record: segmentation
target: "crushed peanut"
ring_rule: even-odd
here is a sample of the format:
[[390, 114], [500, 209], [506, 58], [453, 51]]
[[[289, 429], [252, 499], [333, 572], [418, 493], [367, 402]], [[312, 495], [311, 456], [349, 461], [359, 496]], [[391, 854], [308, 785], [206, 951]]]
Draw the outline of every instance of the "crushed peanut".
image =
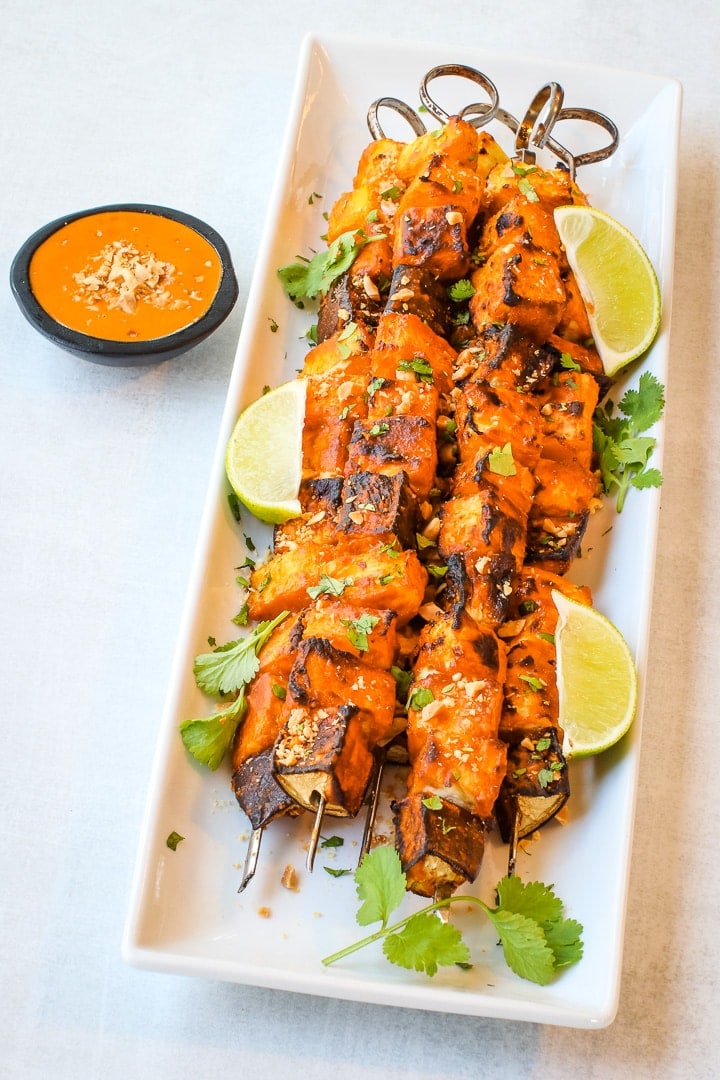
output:
[[111, 309], [117, 308], [129, 314], [135, 313], [138, 303], [144, 302], [157, 307], [189, 307], [189, 301], [180, 299], [172, 300], [168, 287], [174, 279], [175, 268], [173, 264], [160, 260], [151, 252], [142, 253], [133, 244], [120, 241], [115, 241], [105, 246], [98, 256], [93, 257], [83, 270], [72, 275], [78, 287], [75, 296], [76, 301], [92, 306], [99, 302]]

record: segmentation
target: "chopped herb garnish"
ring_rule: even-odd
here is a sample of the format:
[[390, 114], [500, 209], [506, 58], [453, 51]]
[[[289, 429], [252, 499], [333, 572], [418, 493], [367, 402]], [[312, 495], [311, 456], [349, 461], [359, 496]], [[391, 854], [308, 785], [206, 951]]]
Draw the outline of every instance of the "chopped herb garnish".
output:
[[413, 673], [394, 665], [390, 668], [390, 672], [396, 682], [397, 696], [401, 701], [406, 701], [410, 687], [413, 681]]
[[328, 291], [333, 282], [351, 266], [360, 250], [370, 241], [381, 238], [380, 233], [370, 237], [361, 230], [344, 232], [332, 242], [327, 249], [317, 253], [310, 259], [301, 258], [297, 261], [279, 268], [278, 274], [284, 290], [288, 296], [296, 305], [301, 306], [308, 300], [312, 301]]
[[407, 709], [413, 709], [419, 711], [436, 700], [433, 693], [430, 688], [422, 687], [414, 687], [408, 696]]
[[557, 778], [553, 770], [545, 767], [538, 771], [538, 781], [542, 789], [545, 789], [550, 783], [554, 782]]
[[324, 866], [324, 870], [331, 876], [337, 878], [349, 875], [353, 872], [351, 869], [343, 869]]
[[177, 832], [173, 830], [168, 836], [166, 840], [166, 846], [173, 851], [176, 851], [179, 843], [183, 841], [185, 838]]
[[181, 722], [180, 731], [183, 743], [190, 754], [213, 770], [217, 769], [232, 742], [238, 725], [246, 710], [245, 687], [259, 670], [258, 653], [276, 628], [290, 613], [284, 611], [273, 620], [259, 623], [254, 632], [247, 636], [217, 648], [211, 653], [196, 656], [193, 669], [197, 685], [206, 694], [216, 696], [237, 692], [236, 698], [209, 718], [191, 719]]
[[611, 400], [596, 409], [593, 419], [593, 446], [598, 458], [605, 494], [616, 496], [617, 511], [621, 512], [630, 488], [642, 489], [661, 486], [663, 478], [659, 469], [648, 467], [648, 461], [656, 447], [656, 439], [642, 434], [660, 419], [664, 408], [664, 387], [651, 372], [644, 372], [640, 377], [637, 390], [628, 390], [616, 407], [621, 415], [613, 415], [614, 406]]
[[288, 611], [284, 611], [273, 620], [261, 622], [251, 634], [218, 647], [212, 652], [196, 656], [193, 668], [196, 681], [200, 690], [209, 695], [217, 695], [235, 692], [249, 682], [257, 673], [259, 666], [258, 653], [276, 628], [288, 615]]
[[369, 651], [369, 646], [368, 637], [379, 621], [378, 617], [367, 614], [363, 614], [358, 619], [353, 619], [341, 620], [344, 626], [348, 627], [347, 636], [351, 644], [359, 650], [365, 652]]
[[286, 688], [280, 684], [276, 683], [272, 683], [271, 687], [273, 695], [280, 700], [285, 700], [287, 695]]
[[527, 675], [520, 675], [519, 677], [522, 681], [526, 682], [530, 689], [535, 692], [538, 692], [545, 688], [546, 684], [541, 678]]
[[512, 447], [510, 443], [506, 443], [502, 448], [498, 447], [494, 447], [487, 456], [487, 465], [489, 470], [497, 475], [508, 476], [516, 475], [517, 471], [512, 451]]
[[228, 494], [227, 499], [230, 511], [235, 521], [239, 523], [241, 522], [241, 515], [240, 502], [235, 492], [231, 490]]
[[249, 616], [249, 604], [245, 602], [231, 621], [236, 625], [240, 626], [244, 626], [248, 624]]
[[423, 805], [428, 809], [435, 811], [442, 809], [443, 805], [442, 799], [436, 794], [426, 797], [421, 800]]
[[402, 360], [397, 365], [397, 370], [410, 372], [414, 372], [419, 382], [433, 383], [434, 377], [432, 367], [428, 360], [423, 357], [417, 357], [411, 360]]
[[381, 422], [377, 422], [369, 429], [368, 434], [374, 437], [386, 434], [389, 430], [389, 423], [382, 421]]
[[396, 540], [381, 546], [380, 551], [382, 553], [388, 554], [391, 558], [396, 559], [400, 558], [401, 553], [395, 546]]
[[336, 834], [332, 836], [321, 839], [320, 848], [336, 848], [344, 846], [344, 839]]
[[391, 963], [433, 976], [440, 966], [458, 965], [466, 969], [470, 963], [470, 952], [457, 927], [435, 917], [435, 913], [457, 903], [479, 907], [492, 922], [508, 965], [517, 975], [540, 985], [548, 984], [561, 968], [576, 963], [583, 956], [582, 927], [577, 921], [564, 917], [562, 902], [549, 887], [540, 882], [523, 883], [517, 876], [505, 876], [496, 886], [497, 906], [492, 908], [473, 895], [454, 895], [435, 902], [390, 925], [390, 916], [406, 898], [406, 878], [396, 851], [388, 846], [379, 846], [367, 854], [354, 874], [360, 906], [355, 918], [362, 927], [379, 921], [380, 929], [349, 946], [323, 959], [323, 965], [330, 965], [375, 942], [382, 941], [383, 954]]
[[449, 286], [447, 291], [450, 299], [456, 302], [461, 302], [470, 299], [475, 293], [475, 289], [469, 279], [461, 279]]
[[569, 353], [563, 352], [560, 358], [560, 362], [562, 367], [569, 370], [578, 371], [578, 372], [582, 370], [580, 366], [572, 357]]
[[312, 586], [307, 588], [307, 592], [311, 599], [316, 599], [321, 595], [341, 596], [346, 588], [354, 584], [354, 577], [348, 577], [342, 580], [333, 578], [326, 574], [321, 574], [318, 586]]
[[518, 186], [518, 191], [526, 197], [529, 202], [539, 202], [539, 197], [530, 181], [526, 177], [519, 179]]

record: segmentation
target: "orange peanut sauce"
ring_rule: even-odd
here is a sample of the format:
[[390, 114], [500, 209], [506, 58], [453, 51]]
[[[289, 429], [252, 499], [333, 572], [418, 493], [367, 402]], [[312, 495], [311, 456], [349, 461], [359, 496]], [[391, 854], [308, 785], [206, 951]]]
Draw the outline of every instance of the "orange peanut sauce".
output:
[[193, 324], [205, 314], [213, 302], [222, 278], [222, 263], [213, 245], [189, 226], [158, 214], [126, 210], [112, 210], [81, 217], [62, 226], [42, 243], [32, 257], [29, 269], [30, 286], [37, 301], [50, 316], [67, 328], [95, 337], [115, 341], [146, 341], [164, 337]]

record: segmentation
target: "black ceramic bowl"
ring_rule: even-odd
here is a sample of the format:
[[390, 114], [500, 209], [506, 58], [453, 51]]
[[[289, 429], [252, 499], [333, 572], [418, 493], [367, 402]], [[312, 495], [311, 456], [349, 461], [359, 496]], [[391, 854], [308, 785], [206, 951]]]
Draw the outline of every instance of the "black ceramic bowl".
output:
[[[161, 206], [142, 204], [115, 204], [82, 211], [57, 219], [37, 230], [22, 246], [13, 260], [10, 273], [11, 289], [21, 310], [33, 327], [58, 346], [94, 362], [111, 365], [145, 365], [177, 357], [208, 337], [229, 315], [238, 297], [238, 286], [227, 245], [216, 231], [204, 222], [186, 213]], [[34, 254], [41, 244], [66, 225], [79, 219], [112, 211], [126, 211], [159, 216], [181, 224], [197, 233], [214, 248], [220, 262], [220, 280], [210, 305], [200, 317], [179, 329], [161, 336], [140, 340], [113, 340], [81, 332], [67, 327], [46, 311], [34, 294], [30, 282], [30, 265]]]

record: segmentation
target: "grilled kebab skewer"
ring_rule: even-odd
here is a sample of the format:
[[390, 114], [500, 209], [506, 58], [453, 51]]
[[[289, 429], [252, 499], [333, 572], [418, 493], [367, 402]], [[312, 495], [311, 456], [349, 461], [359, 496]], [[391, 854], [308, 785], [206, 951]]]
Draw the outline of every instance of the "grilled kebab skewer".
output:
[[[563, 175], [527, 180], [538, 198], [528, 197], [499, 149], [464, 122], [452, 119], [439, 135], [422, 136], [406, 147], [373, 144], [364, 155], [363, 180], [331, 212], [328, 237], [356, 224], [368, 205], [393, 236], [368, 243], [322, 306], [320, 324], [325, 341], [310, 353], [302, 376], [308, 380], [308, 406], [302, 461], [307, 478], [342, 484], [335, 514], [320, 510], [277, 530], [272, 559], [253, 573], [250, 615], [259, 620], [286, 609], [302, 613], [321, 575], [343, 584], [341, 599], [363, 611], [394, 611], [400, 625], [408, 625], [422, 606], [427, 578], [412, 543], [412, 531], [436, 481], [435, 426], [453, 392], [461, 460], [444, 509], [439, 549], [447, 564], [446, 608], [423, 631], [414, 669], [418, 687], [433, 692], [433, 703], [409, 710], [408, 737], [415, 763], [406, 805], [397, 810], [401, 850], [414, 888], [429, 894], [477, 874], [485, 819], [489, 817], [504, 774], [505, 808], [519, 805], [508, 785], [504, 746], [496, 739], [504, 707], [506, 650], [502, 636], [507, 606], [526, 557], [530, 522], [530, 557], [546, 563], [554, 541], [566, 569], [583, 533], [574, 518], [586, 514], [594, 489], [588, 481], [581, 496], [574, 476], [573, 504], [552, 502], [559, 476], [571, 471], [566, 452], [575, 402], [557, 362], [571, 354], [589, 390], [597, 383], [597, 356], [576, 341], [585, 333], [547, 205], [533, 206], [548, 189], [550, 199], [579, 197]], [[272, 756], [274, 779], [302, 805], [356, 813], [360, 788], [371, 772], [372, 747], [395, 734], [384, 679], [380, 723], [375, 702], [366, 702], [362, 747], [366, 762], [353, 794], [331, 801], [339, 758], [324, 772], [308, 765], [307, 746], [288, 722], [329, 710], [346, 733], [361, 706], [348, 710], [345, 651], [327, 637], [308, 637], [299, 647], [295, 682], [282, 707], [267, 710], [283, 719]], [[476, 336], [458, 357], [447, 341], [438, 284], [461, 279], [471, 267], [471, 236], [481, 204], [486, 225], [478, 248], [481, 265], [472, 276], [475, 291], [470, 308]], [[451, 783], [420, 763], [434, 756], [442, 733], [447, 741], [439, 752], [466, 753], [456, 740], [485, 740], [466, 754], [470, 769], [453, 768]], [[452, 731], [432, 730], [432, 714], [444, 711], [459, 682], [483, 698], [483, 721], [476, 725], [477, 705], [453, 710]], [[477, 422], [489, 405], [510, 411], [514, 436], [501, 443], [502, 425], [493, 420], [495, 440]], [[440, 792], [445, 815], [471, 815], [467, 828], [442, 827], [443, 817], [426, 813], [427, 794]], [[476, 845], [455, 879], [448, 871], [461, 838]], [[487, 460], [510, 446], [512, 474], [494, 473]], [[482, 653], [486, 667], [449, 670], [450, 656], [476, 659]], [[398, 178], [402, 192], [398, 203], [382, 198], [381, 185]], [[586, 453], [573, 460], [584, 480], [591, 474]], [[382, 279], [392, 269], [390, 296], [383, 304]], [[437, 659], [447, 654], [437, 672], [426, 664], [429, 649]], [[290, 760], [302, 745], [303, 769]], [[322, 693], [340, 671], [339, 688]], [[376, 166], [378, 181], [363, 183]], [[435, 674], [448, 677], [442, 688], [436, 685]]]

